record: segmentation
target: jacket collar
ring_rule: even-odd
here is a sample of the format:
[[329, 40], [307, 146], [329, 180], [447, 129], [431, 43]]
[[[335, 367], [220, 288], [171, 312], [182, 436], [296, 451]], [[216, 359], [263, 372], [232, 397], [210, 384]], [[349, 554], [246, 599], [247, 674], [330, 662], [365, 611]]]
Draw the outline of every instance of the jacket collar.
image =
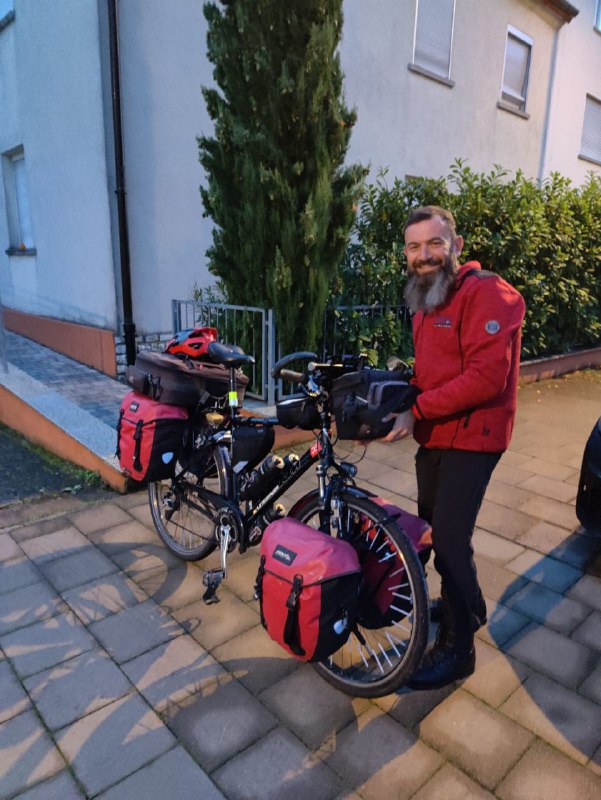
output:
[[477, 260], [467, 262], [459, 267], [455, 281], [454, 286], [455, 290], [459, 289], [463, 282], [467, 276], [467, 274], [473, 270], [481, 270], [481, 265]]

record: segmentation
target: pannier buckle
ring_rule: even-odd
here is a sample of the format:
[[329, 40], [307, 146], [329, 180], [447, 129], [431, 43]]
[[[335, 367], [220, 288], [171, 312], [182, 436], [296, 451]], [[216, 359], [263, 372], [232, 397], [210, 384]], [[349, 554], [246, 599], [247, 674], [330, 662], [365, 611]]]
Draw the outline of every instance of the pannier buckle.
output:
[[295, 608], [297, 604], [300, 592], [302, 588], [302, 575], [295, 575], [293, 580], [292, 589], [288, 598], [286, 602], [286, 607], [291, 610]]

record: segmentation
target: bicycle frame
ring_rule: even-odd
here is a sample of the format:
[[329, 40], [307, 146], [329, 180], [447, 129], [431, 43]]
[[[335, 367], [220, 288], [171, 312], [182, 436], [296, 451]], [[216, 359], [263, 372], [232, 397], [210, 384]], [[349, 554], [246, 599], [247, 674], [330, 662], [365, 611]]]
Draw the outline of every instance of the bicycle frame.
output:
[[[321, 365], [311, 362], [305, 374], [283, 369], [293, 361], [313, 354], [300, 353], [281, 359], [279, 374], [285, 379], [298, 383], [319, 413], [319, 421], [309, 413], [296, 426], [308, 430], [312, 422], [317, 422], [315, 437], [298, 459], [284, 458], [284, 466], [270, 458], [257, 467], [273, 440], [271, 429], [279, 423], [277, 418], [246, 417], [238, 412], [234, 380], [235, 369], [231, 368], [229, 396], [212, 407], [202, 406], [190, 421], [192, 437], [170, 486], [156, 484], [149, 492], [153, 521], [166, 546], [179, 557], [193, 562], [204, 558], [216, 548], [220, 557], [220, 565], [203, 571], [202, 581], [206, 589], [201, 599], [208, 605], [220, 601], [217, 592], [228, 572], [228, 557], [236, 548], [241, 553], [261, 542], [266, 527], [285, 512], [276, 503], [315, 464], [317, 485], [293, 503], [288, 516], [327, 535], [343, 539], [357, 550], [361, 565], [366, 552], [377, 560], [375, 574], [369, 559], [358, 601], [362, 604], [353, 639], [342, 647], [339, 654], [315, 666], [323, 677], [339, 689], [358, 696], [376, 697], [396, 690], [419, 663], [428, 637], [428, 602], [423, 567], [415, 550], [395, 521], [399, 514], [386, 514], [381, 504], [369, 498], [371, 493], [355, 485], [356, 465], [336, 459], [331, 433], [331, 373], [347, 371], [346, 362]], [[375, 599], [379, 585], [381, 564], [393, 558], [394, 595], [403, 599], [403, 603], [381, 609]], [[235, 366], [244, 363], [234, 354], [221, 349], [220, 355], [224, 363]], [[256, 437], [250, 431], [235, 435], [245, 428], [256, 428]], [[294, 425], [295, 416], [280, 418]], [[175, 512], [173, 528], [166, 528]], [[398, 635], [397, 624], [405, 633]]]
[[[326, 415], [327, 426], [324, 425], [317, 435], [316, 439], [300, 457], [297, 463], [291, 465], [277, 482], [261, 499], [257, 501], [243, 514], [240, 510], [240, 515], [244, 534], [239, 544], [241, 554], [248, 548], [248, 533], [255, 523], [259, 522], [265, 511], [276, 502], [314, 465], [318, 463], [317, 471], [319, 496], [325, 509], [328, 505], [331, 493], [327, 479], [329, 470], [334, 466], [344, 482], [353, 478], [356, 471], [354, 465], [336, 462], [328, 428], [330, 423]], [[208, 440], [215, 444], [231, 445], [233, 429], [247, 425], [270, 426], [277, 425], [277, 420], [270, 418], [243, 418], [237, 417], [236, 421], [232, 420], [230, 429], [219, 431]], [[199, 496], [204, 496], [215, 503], [240, 509], [240, 505], [234, 480], [229, 480], [231, 490], [226, 498], [203, 489], [199, 490]], [[233, 469], [229, 464], [226, 468], [233, 477]]]

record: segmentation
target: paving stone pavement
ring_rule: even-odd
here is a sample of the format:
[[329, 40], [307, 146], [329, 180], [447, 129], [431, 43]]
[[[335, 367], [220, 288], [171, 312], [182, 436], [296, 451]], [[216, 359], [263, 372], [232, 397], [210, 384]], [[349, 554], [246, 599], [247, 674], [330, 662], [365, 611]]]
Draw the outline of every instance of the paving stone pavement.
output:
[[[306, 797], [315, 800], [453, 800], [460, 798], [511, 800], [598, 800], [601, 796], [601, 541], [579, 528], [574, 505], [583, 446], [601, 411], [600, 376], [583, 373], [521, 387], [514, 441], [495, 474], [481, 511], [474, 540], [476, 561], [489, 609], [489, 624], [477, 634], [477, 670], [467, 681], [435, 692], [402, 691], [374, 701], [348, 697], [324, 682], [309, 665], [297, 663], [267, 638], [251, 591], [258, 558], [255, 552], [232, 556], [220, 603], [209, 607], [200, 602], [203, 564], [182, 563], [167, 552], [152, 529], [144, 493], [85, 502], [70, 496], [0, 508], [0, 799], [69, 800], [81, 797], [108, 800], [264, 800]], [[371, 444], [359, 466], [359, 482], [415, 512], [414, 443]], [[436, 575], [428, 574], [432, 594], [437, 592]], [[315, 477], [304, 476], [304, 489], [310, 489]]]

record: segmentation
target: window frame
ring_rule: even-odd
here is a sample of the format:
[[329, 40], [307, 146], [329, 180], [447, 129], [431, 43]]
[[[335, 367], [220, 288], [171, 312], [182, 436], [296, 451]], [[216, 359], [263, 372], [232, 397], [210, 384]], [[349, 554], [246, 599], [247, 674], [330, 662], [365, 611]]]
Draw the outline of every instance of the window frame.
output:
[[[585, 99], [585, 104], [582, 125], [582, 132], [580, 146], [580, 151], [578, 155], [579, 159], [601, 166], [601, 99], [587, 92]], [[585, 127], [586, 115], [589, 101], [592, 101], [592, 105], [598, 107], [599, 120], [599, 130], [600, 138], [599, 153], [592, 155], [582, 152], [583, 142]]]
[[421, 0], [416, 0], [416, 4], [413, 35], [412, 61], [407, 67], [414, 72], [437, 81], [451, 88], [455, 85], [455, 81], [450, 78], [453, 60], [453, 47], [456, 13], [456, 0], [451, 0], [452, 4], [452, 11], [450, 33], [449, 37], [448, 66], [446, 74], [436, 71], [429, 66], [421, 63], [416, 59], [418, 27]]
[[0, 32], [15, 20], [14, 0], [0, 0]]
[[[509, 24], [506, 31], [503, 69], [501, 83], [500, 98], [497, 104], [499, 108], [513, 113], [524, 118], [528, 119], [527, 107], [531, 73], [534, 44], [534, 39], [514, 26]], [[506, 86], [505, 79], [507, 67], [507, 60], [510, 38], [519, 41], [528, 48], [528, 53], [524, 84], [524, 95], [516, 95], [512, 91], [506, 91]], [[506, 95], [513, 99], [522, 101], [519, 107], [511, 99], [507, 99]]]
[[[24, 147], [20, 146], [2, 154], [2, 168], [6, 206], [7, 225], [9, 238], [9, 245], [5, 252], [9, 255], [29, 256], [37, 253], [34, 242], [26, 164]], [[17, 164], [22, 161], [22, 166]]]

